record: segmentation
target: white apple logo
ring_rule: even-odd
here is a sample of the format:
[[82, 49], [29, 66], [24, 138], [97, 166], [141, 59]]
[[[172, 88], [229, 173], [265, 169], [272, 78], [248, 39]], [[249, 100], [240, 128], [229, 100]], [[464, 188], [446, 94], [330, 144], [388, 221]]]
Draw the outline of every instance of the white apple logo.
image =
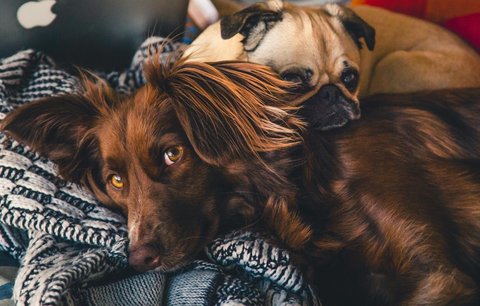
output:
[[50, 10], [56, 2], [56, 0], [42, 0], [40, 1], [33, 1], [27, 2], [20, 6], [17, 12], [17, 19], [22, 26], [27, 29], [30, 29], [34, 27], [44, 27], [49, 25], [57, 16]]

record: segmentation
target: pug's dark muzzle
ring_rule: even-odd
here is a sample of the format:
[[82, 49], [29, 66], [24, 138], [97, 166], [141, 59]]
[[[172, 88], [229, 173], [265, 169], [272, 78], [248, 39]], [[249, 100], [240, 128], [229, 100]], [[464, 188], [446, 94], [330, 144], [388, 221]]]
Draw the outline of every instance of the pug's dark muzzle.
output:
[[300, 113], [307, 121], [312, 129], [324, 131], [343, 126], [349, 122], [349, 121], [359, 119], [361, 111], [358, 103], [347, 98], [337, 86], [333, 85], [325, 85], [314, 95], [305, 102]]

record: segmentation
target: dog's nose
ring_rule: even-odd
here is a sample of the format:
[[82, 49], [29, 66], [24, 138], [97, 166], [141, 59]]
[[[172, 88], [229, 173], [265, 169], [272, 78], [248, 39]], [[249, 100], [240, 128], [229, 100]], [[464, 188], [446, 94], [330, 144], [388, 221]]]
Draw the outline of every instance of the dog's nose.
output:
[[339, 99], [341, 92], [339, 88], [337, 86], [333, 85], [325, 85], [320, 89], [319, 96], [322, 100], [326, 100], [332, 103], [336, 103]]
[[128, 260], [130, 265], [135, 269], [141, 272], [151, 270], [159, 266], [161, 262], [160, 263], [160, 258], [158, 250], [152, 247], [144, 245], [129, 251], [130, 252]]

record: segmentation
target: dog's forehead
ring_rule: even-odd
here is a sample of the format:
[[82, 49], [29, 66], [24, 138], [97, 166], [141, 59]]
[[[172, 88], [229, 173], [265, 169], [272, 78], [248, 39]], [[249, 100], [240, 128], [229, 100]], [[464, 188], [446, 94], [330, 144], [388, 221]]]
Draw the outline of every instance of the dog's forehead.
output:
[[306, 68], [311, 69], [319, 79], [324, 72], [338, 72], [338, 67], [334, 64], [338, 58], [345, 57], [351, 58], [355, 62], [356, 54], [356, 47], [348, 41], [341, 24], [337, 19], [327, 15], [320, 10], [307, 10], [295, 8], [285, 10], [282, 20], [269, 30], [260, 44], [255, 51], [248, 54], [248, 60], [254, 62], [265, 64], [270, 66], [276, 71], [280, 73], [294, 67]]
[[112, 113], [108, 118], [104, 118], [104, 121], [97, 133], [99, 140], [100, 153], [107, 169], [119, 172], [129, 177], [135, 173], [136, 177], [147, 177], [153, 181], [160, 181], [162, 169], [159, 165], [163, 164], [163, 153], [167, 148], [177, 145], [188, 145], [188, 141], [181, 128], [174, 111], [168, 101], [157, 103], [143, 100], [144, 97], [137, 95], [130, 100], [126, 101], [124, 107]]
[[101, 143], [108, 144], [100, 147], [105, 154], [113, 150], [120, 150], [124, 152], [139, 155], [146, 154], [161, 141], [164, 135], [176, 131], [180, 131], [178, 120], [169, 102], [161, 99], [159, 94], [147, 88], [142, 88], [133, 96], [125, 100], [121, 107], [112, 111], [107, 118], [104, 118], [101, 127], [97, 133]]

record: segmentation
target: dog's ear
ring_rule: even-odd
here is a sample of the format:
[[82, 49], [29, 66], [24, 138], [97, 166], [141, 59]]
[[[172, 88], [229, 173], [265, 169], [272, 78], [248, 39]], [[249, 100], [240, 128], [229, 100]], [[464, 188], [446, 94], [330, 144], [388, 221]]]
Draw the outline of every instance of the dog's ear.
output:
[[146, 65], [145, 70], [147, 81], [169, 97], [172, 103], [180, 123], [195, 151], [205, 162], [215, 165], [224, 165], [239, 157], [245, 160], [258, 156], [259, 152], [267, 152], [284, 149], [298, 144], [300, 140], [298, 131], [304, 124], [289, 111], [295, 109], [285, 104], [289, 99], [288, 88], [291, 84], [283, 81], [267, 67], [245, 62], [219, 62], [210, 64], [184, 60], [176, 61], [172, 68], [158, 64]]
[[371, 52], [375, 46], [375, 29], [366, 22], [352, 10], [344, 6], [337, 4], [332, 3], [324, 5], [324, 10], [330, 15], [338, 18], [341, 22], [347, 31], [359, 48], [361, 48], [362, 44], [359, 38], [364, 38], [367, 47]]
[[65, 179], [79, 183], [84, 177], [85, 171], [90, 165], [91, 159], [97, 148], [94, 135], [90, 132], [101, 112], [100, 105], [104, 103], [104, 91], [95, 84], [86, 82], [86, 94], [68, 94], [44, 98], [21, 106], [9, 113], [1, 123], [1, 129], [5, 131], [15, 139], [30, 146], [34, 150], [48, 157], [58, 166], [59, 172]]
[[271, 9], [272, 5], [264, 4], [256, 4], [246, 8], [232, 15], [223, 17], [220, 22], [221, 28], [221, 35], [223, 39], [228, 39], [239, 33], [245, 37], [243, 41], [244, 47], [246, 51], [253, 51], [259, 44], [265, 35], [274, 25], [274, 24], [282, 19], [281, 2], [279, 2], [276, 9]]

